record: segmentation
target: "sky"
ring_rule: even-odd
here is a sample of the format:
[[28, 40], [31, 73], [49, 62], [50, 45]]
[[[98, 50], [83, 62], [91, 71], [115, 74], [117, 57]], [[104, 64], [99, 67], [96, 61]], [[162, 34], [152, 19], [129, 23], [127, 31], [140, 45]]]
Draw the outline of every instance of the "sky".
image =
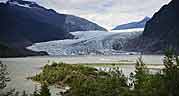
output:
[[111, 29], [117, 26], [118, 25], [123, 24], [134, 21], [138, 21], [142, 19], [146, 16], [148, 16], [150, 17], [156, 12], [165, 4], [169, 3], [172, 0], [32, 0], [30, 1], [34, 1], [47, 8], [50, 8], [55, 10], [60, 13], [62, 13], [74, 15], [84, 18], [85, 18], [98, 24], [108, 29]]

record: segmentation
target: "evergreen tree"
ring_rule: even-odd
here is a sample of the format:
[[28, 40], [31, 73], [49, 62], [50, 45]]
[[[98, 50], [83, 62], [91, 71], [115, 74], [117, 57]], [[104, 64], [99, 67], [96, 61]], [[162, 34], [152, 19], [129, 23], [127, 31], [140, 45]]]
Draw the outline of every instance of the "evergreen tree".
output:
[[179, 61], [178, 56], [174, 54], [173, 50], [169, 49], [170, 50], [167, 50], [165, 54], [166, 54], [165, 58], [164, 59], [164, 63], [165, 67], [163, 71], [163, 81], [164, 85], [163, 88], [164, 90], [162, 91], [166, 93], [166, 96], [179, 96], [179, 91], [178, 93], [179, 87]]
[[27, 91], [23, 91], [22, 96], [27, 96], [29, 95], [25, 92]]
[[142, 57], [143, 56], [139, 57], [136, 63], [135, 70], [135, 74], [133, 73], [130, 74], [130, 78], [129, 79], [131, 83], [128, 85], [131, 87], [131, 91], [127, 92], [131, 94], [129, 95], [140, 96], [154, 96], [156, 95], [152, 95], [151, 84], [152, 80], [151, 76], [152, 76], [149, 72], [149, 70], [147, 68], [145, 63], [143, 62]]
[[35, 86], [35, 90], [32, 95], [33, 96], [39, 96], [37, 88], [37, 86]]
[[47, 83], [43, 83], [41, 87], [41, 89], [39, 93], [39, 96], [51, 96], [51, 94], [48, 88]]
[[134, 86], [136, 89], [140, 89], [144, 87], [145, 85], [145, 81], [147, 78], [148, 71], [145, 64], [142, 59], [142, 57], [139, 57], [136, 63], [135, 69], [136, 67], [134, 78], [135, 79], [134, 82]]
[[0, 90], [4, 89], [7, 85], [7, 82], [11, 81], [10, 80], [10, 78], [6, 75], [10, 75], [9, 74], [7, 70], [7, 66], [0, 61]]

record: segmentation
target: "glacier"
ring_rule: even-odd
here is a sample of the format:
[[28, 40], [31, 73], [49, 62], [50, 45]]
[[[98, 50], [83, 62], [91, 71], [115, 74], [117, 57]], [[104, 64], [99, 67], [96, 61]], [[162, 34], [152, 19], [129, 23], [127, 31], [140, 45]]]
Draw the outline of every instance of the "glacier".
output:
[[[140, 28], [136, 29], [118, 30], [112, 31], [108, 31], [110, 32], [104, 31], [83, 31], [71, 32], [75, 37], [74, 39], [70, 39], [60, 40], [45, 42], [36, 43], [31, 46], [30, 46], [26, 48], [35, 51], [44, 51], [48, 53], [49, 55], [54, 56], [63, 56], [82, 55], [109, 55], [128, 54], [139, 54], [136, 52], [126, 52], [122, 50], [120, 50], [127, 42], [127, 41], [136, 37], [142, 34], [143, 30], [143, 28]], [[119, 50], [115, 50], [113, 45], [117, 45], [119, 48]]]

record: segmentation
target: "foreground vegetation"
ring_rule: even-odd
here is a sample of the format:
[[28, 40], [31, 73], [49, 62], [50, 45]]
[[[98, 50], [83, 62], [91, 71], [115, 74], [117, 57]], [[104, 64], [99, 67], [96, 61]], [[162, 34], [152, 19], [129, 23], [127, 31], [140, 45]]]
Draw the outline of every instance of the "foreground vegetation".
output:
[[130, 77], [125, 77], [122, 72], [118, 70], [118, 68], [113, 69], [108, 72], [101, 71], [94, 68], [84, 66], [80, 65], [70, 65], [62, 63], [56, 64], [58, 63], [54, 63], [51, 65], [46, 65], [41, 73], [31, 78], [34, 80], [40, 82], [45, 82], [49, 85], [57, 84], [60, 88], [64, 88], [67, 86], [71, 87], [65, 92], [61, 94], [64, 96], [179, 96], [179, 60], [177, 56], [172, 53], [170, 50], [166, 52], [166, 57], [165, 55], [164, 62], [165, 68], [159, 72], [154, 74], [151, 74], [149, 70], [146, 67], [141, 58], [138, 59], [136, 64], [136, 68], [135, 72], [130, 74]]
[[32, 78], [33, 80], [41, 82], [46, 82], [50, 85], [53, 84], [57, 84], [61, 87], [69, 86], [71, 88], [63, 95], [66, 96], [99, 96], [100, 93], [100, 96], [119, 96], [116, 94], [122, 94], [120, 93], [126, 89], [121, 88], [124, 87], [128, 87], [127, 82], [126, 84], [127, 78], [126, 79], [119, 70], [107, 72], [101, 71], [99, 71], [94, 68], [89, 67], [85, 67], [81, 65], [70, 65], [62, 63], [59, 64], [55, 63], [51, 65], [47, 65], [43, 68], [43, 72], [36, 76]]

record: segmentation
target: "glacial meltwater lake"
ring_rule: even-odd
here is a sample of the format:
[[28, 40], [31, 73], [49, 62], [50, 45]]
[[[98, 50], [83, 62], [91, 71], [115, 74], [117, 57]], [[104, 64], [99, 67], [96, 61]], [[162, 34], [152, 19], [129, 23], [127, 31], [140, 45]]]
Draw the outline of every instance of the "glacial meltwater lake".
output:
[[[38, 57], [32, 57], [14, 58], [0, 58], [0, 61], [8, 66], [8, 70], [10, 73], [11, 81], [8, 85], [7, 89], [12, 88], [14, 88], [19, 91], [23, 91], [24, 90], [30, 93], [34, 91], [35, 86], [39, 86], [39, 84], [26, 79], [28, 77], [33, 76], [37, 74], [41, 71], [41, 66], [42, 68], [45, 64], [49, 64], [52, 62], [62, 62], [70, 64], [92, 64], [111, 63], [124, 63], [124, 65], [121, 65], [119, 66], [126, 76], [128, 75], [135, 70], [134, 68], [134, 64], [139, 56], [140, 55], [121, 55], [119, 56], [87, 56], [61, 57], [52, 57], [48, 56]], [[163, 67], [162, 63], [163, 61], [163, 57], [165, 56], [159, 55], [145, 55], [143, 56], [142, 56], [145, 63], [149, 65], [147, 66], [152, 69], [159, 69]], [[54, 96], [57, 89], [53, 86], [50, 88]], [[98, 66], [95, 68], [103, 68], [102, 66]]]

